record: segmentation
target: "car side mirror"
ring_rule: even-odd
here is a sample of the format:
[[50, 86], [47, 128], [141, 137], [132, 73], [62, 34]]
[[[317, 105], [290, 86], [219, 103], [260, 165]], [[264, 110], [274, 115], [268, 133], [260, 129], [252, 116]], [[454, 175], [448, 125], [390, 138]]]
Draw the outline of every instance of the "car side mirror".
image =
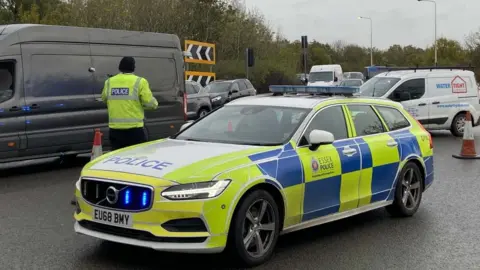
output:
[[312, 151], [315, 151], [322, 145], [332, 144], [334, 141], [334, 136], [332, 133], [322, 130], [312, 130], [309, 135], [309, 139], [310, 145], [309, 149]]
[[397, 100], [400, 101], [406, 101], [411, 99], [410, 94], [406, 92], [401, 92], [396, 95], [394, 95]]
[[188, 121], [180, 127], [180, 131], [182, 131], [189, 127], [193, 122], [194, 121]]
[[334, 82], [338, 82], [338, 77], [334, 77]]
[[231, 93], [232, 92], [233, 93], [237, 93], [240, 91], [237, 89], [232, 89]]

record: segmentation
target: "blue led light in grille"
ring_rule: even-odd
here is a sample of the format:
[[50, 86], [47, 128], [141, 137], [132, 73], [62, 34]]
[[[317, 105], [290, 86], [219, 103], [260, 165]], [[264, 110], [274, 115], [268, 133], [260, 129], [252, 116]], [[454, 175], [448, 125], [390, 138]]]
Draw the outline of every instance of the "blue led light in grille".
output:
[[125, 205], [128, 205], [130, 202], [130, 190], [126, 190], [124, 197], [124, 201]]
[[147, 204], [147, 193], [145, 190], [142, 195], [142, 205], [144, 208]]

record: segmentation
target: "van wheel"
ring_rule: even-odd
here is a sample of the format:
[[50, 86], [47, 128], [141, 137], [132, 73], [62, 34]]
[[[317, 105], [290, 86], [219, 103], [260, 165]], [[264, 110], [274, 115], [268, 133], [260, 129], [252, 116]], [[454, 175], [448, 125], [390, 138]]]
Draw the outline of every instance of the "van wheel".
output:
[[451, 125], [451, 132], [454, 136], [458, 137], [462, 137], [463, 136], [466, 118], [466, 114], [464, 113], [458, 113], [454, 118]]
[[256, 190], [246, 196], [242, 201], [234, 215], [229, 235], [228, 250], [238, 259], [239, 263], [247, 267], [251, 267], [259, 265], [269, 260], [272, 255], [278, 239], [280, 228], [280, 216], [277, 204], [272, 196], [266, 190]]
[[203, 108], [201, 108], [198, 112], [197, 114], [198, 118], [201, 118], [207, 115], [209, 111], [207, 109]]
[[389, 212], [392, 216], [401, 217], [406, 217], [413, 216], [417, 211], [420, 205], [422, 197], [423, 192], [422, 185], [423, 180], [422, 175], [419, 168], [416, 164], [412, 162], [408, 162], [403, 168], [400, 174], [396, 185], [393, 204], [386, 207], [387, 212]]

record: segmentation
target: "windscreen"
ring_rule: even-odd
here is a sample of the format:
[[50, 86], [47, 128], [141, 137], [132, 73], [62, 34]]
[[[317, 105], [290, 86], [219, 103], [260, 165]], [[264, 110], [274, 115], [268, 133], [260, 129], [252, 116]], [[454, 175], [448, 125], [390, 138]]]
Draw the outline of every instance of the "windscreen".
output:
[[381, 97], [387, 93], [400, 79], [398, 78], [379, 77], [375, 77], [373, 78], [372, 78], [360, 87], [360, 95], [363, 96], [377, 97]]
[[334, 80], [334, 78], [333, 71], [322, 71], [318, 72], [311, 72], [309, 75], [309, 82], [329, 82]]
[[310, 110], [297, 108], [247, 105], [229, 105], [221, 108], [201, 119], [179, 134], [175, 139], [196, 141], [250, 145], [259, 145], [263, 146], [280, 145], [289, 141]]
[[220, 82], [216, 83], [213, 83], [208, 85], [205, 89], [206, 92], [211, 93], [221, 93], [226, 92], [229, 90], [229, 86], [232, 84], [229, 82]]
[[358, 87], [362, 85], [362, 81], [360, 80], [344, 80], [346, 81], [342, 81], [340, 85], [341, 86]]
[[348, 72], [350, 73], [345, 73], [345, 79], [358, 79], [363, 80], [364, 77], [362, 73], [358, 72]]

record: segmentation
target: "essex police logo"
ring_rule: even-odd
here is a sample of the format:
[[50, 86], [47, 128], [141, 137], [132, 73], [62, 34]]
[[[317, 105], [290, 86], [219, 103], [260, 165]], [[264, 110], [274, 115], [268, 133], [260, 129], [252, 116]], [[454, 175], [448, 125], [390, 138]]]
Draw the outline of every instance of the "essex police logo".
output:
[[312, 171], [314, 174], [318, 172], [319, 168], [319, 164], [316, 158], [314, 157], [312, 157], [311, 163]]

